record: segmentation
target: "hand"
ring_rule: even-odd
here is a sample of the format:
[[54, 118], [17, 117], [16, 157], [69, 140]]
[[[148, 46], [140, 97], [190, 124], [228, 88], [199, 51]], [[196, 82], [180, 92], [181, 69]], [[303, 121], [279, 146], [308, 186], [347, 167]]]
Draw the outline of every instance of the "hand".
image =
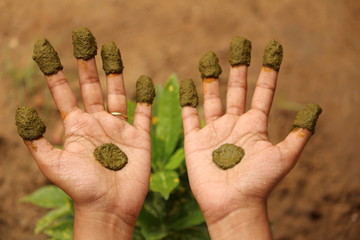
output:
[[[102, 93], [96, 66], [95, 59], [86, 60], [78, 59], [79, 78], [85, 111], [78, 108], [76, 100], [62, 71], [46, 76], [48, 85], [61, 116], [65, 129], [65, 141], [63, 150], [56, 149], [43, 137], [33, 141], [24, 141], [34, 157], [40, 169], [47, 178], [62, 189], [73, 199], [75, 206], [75, 239], [132, 239], [133, 228], [149, 188], [151, 154], [150, 137], [151, 104], [143, 103], [137, 103], [133, 125], [129, 124], [124, 118], [110, 114], [112, 112], [127, 113], [126, 98], [122, 74], [107, 74], [107, 93], [108, 111], [105, 110]], [[128, 157], [128, 163], [124, 168], [118, 171], [109, 170], [96, 161], [93, 154], [95, 148], [104, 143], [112, 143], [118, 146]]]
[[[212, 239], [271, 239], [271, 234], [268, 223], [266, 209], [266, 201], [269, 194], [281, 179], [294, 167], [301, 152], [311, 135], [307, 129], [299, 129], [292, 131], [284, 141], [276, 145], [269, 143], [267, 129], [268, 118], [275, 90], [278, 72], [268, 67], [262, 67], [253, 97], [250, 110], [245, 112], [247, 84], [247, 65], [231, 66], [227, 92], [226, 113], [223, 114], [219, 88], [219, 81], [215, 78], [203, 78], [205, 127], [201, 129], [196, 108], [189, 106], [183, 107], [182, 111], [185, 139], [185, 155], [191, 189], [206, 219]], [[240, 163], [229, 169], [223, 171], [212, 162], [212, 152], [224, 143], [230, 143], [244, 148], [245, 154]]]

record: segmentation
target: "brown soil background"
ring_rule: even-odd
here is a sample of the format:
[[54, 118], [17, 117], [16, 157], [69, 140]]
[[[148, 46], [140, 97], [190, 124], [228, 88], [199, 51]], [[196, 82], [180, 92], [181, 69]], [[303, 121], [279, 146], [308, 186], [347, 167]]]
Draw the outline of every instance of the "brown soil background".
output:
[[221, 78], [223, 96], [225, 96], [228, 73], [227, 53], [230, 39], [238, 34], [251, 40], [253, 45], [252, 64], [249, 70], [249, 101], [261, 66], [263, 48], [269, 40], [276, 39], [282, 43], [285, 51], [270, 121], [270, 136], [273, 142], [279, 142], [289, 131], [291, 123], [300, 104], [315, 102], [324, 108], [318, 124], [317, 132], [304, 151], [296, 167], [273, 192], [269, 200], [269, 212], [275, 239], [360, 239], [360, 186], [359, 131], [360, 81], [359, 66], [360, 60], [360, 2], [356, 0], [335, 1], [285, 0], [273, 1], [261, 0], [195, 1], [141, 0], [134, 1], [96, 0], [60, 1], [38, 0], [34, 1], [2, 0], [0, 4], [0, 108], [0, 239], [44, 239], [40, 236], [33, 236], [32, 232], [37, 219], [45, 213], [42, 209], [23, 203], [18, 200], [48, 182], [38, 169], [16, 132], [14, 125], [14, 112], [17, 105], [25, 103], [36, 107], [45, 119], [49, 130], [46, 136], [55, 144], [61, 143], [61, 124], [42, 77], [37, 68], [31, 65], [32, 45], [40, 37], [47, 37], [58, 51], [75, 92], [80, 95], [76, 80], [75, 60], [72, 56], [71, 31], [78, 26], [88, 26], [96, 37], [99, 45], [111, 40], [115, 41], [121, 50], [125, 67], [126, 86], [129, 96], [133, 98], [135, 81], [140, 74], [148, 74], [158, 83], [163, 83], [171, 73], [176, 72], [180, 79], [192, 77], [197, 81], [200, 89], [200, 78], [197, 68], [199, 56], [211, 49], [219, 55], [224, 71]]

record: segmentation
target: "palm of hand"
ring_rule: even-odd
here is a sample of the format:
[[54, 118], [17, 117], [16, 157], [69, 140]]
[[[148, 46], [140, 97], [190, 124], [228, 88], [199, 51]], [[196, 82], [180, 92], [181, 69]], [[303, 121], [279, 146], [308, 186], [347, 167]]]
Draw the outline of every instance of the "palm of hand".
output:
[[[63, 188], [77, 204], [86, 204], [99, 202], [103, 203], [103, 208], [113, 209], [112, 204], [117, 204], [135, 212], [141, 211], [142, 201], [145, 197], [148, 190], [150, 171], [150, 137], [148, 132], [134, 127], [125, 121], [110, 114], [104, 111], [91, 114], [76, 110], [70, 114], [64, 121], [65, 129], [65, 139], [64, 150], [60, 151], [56, 154], [51, 156], [55, 159], [50, 159], [49, 163], [55, 163], [55, 166], [47, 166], [45, 174], [50, 177], [53, 182]], [[114, 171], [104, 168], [99, 162], [95, 161], [93, 152], [96, 147], [102, 144], [112, 142], [128, 155], [128, 164], [120, 171]]]
[[[227, 114], [205, 126], [203, 129], [189, 133], [186, 137], [185, 146], [187, 163], [192, 190], [204, 213], [205, 214], [214, 215], [213, 208], [225, 215], [224, 209], [230, 212], [234, 209], [241, 207], [249, 202], [263, 200], [275, 184], [292, 167], [284, 162], [280, 149], [269, 142], [266, 130], [266, 118], [262, 112], [252, 110], [240, 116]], [[243, 158], [237, 165], [232, 168], [227, 170], [223, 170], [217, 167], [212, 161], [212, 152], [224, 143], [231, 143], [242, 147], [246, 153]]]

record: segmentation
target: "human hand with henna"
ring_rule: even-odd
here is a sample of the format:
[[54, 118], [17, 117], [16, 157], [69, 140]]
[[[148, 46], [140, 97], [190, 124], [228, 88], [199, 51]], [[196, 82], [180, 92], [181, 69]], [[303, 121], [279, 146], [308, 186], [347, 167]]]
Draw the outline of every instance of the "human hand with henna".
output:
[[[127, 123], [127, 108], [126, 97], [122, 72], [123, 68], [120, 53], [114, 43], [105, 44], [102, 50], [103, 66], [106, 73], [107, 87], [107, 110], [105, 109], [104, 102], [95, 60], [97, 49], [96, 42], [90, 31], [85, 28], [80, 28], [73, 32], [74, 54], [77, 59], [80, 87], [85, 110], [79, 108], [76, 99], [62, 70], [62, 66], [56, 52], [46, 39], [40, 40], [35, 44], [33, 57], [45, 75], [50, 90], [61, 117], [65, 130], [64, 149], [55, 149], [44, 137], [40, 136], [34, 140], [24, 140], [43, 174], [52, 182], [65, 191], [74, 201], [75, 214], [74, 239], [131, 239], [137, 217], [140, 211], [149, 188], [151, 164], [150, 126], [151, 120], [151, 104], [155, 95], [154, 87], [150, 78], [143, 76], [137, 81], [137, 102], [133, 125]], [[112, 170], [105, 167], [95, 160], [94, 151], [101, 144], [113, 143], [127, 155], [128, 163], [120, 170]]]
[[[321, 108], [315, 104], [311, 104], [298, 113], [292, 131], [283, 141], [277, 144], [272, 144], [268, 138], [268, 118], [276, 86], [278, 73], [282, 59], [282, 45], [272, 40], [265, 49], [263, 65], [257, 82], [250, 109], [246, 112], [247, 74], [247, 69], [250, 63], [251, 42], [243, 38], [233, 38], [230, 49], [230, 70], [226, 101], [226, 114], [223, 113], [218, 78], [221, 72], [221, 68], [218, 64], [218, 59], [214, 53], [210, 52], [204, 55], [200, 61], [199, 67], [203, 80], [205, 127], [201, 128], [196, 107], [198, 102], [195, 86], [191, 80], [182, 81], [180, 88], [180, 101], [181, 105], [185, 139], [185, 157], [191, 189], [204, 215], [212, 239], [272, 239], [267, 213], [267, 198], [276, 185], [284, 178], [295, 165], [305, 145], [313, 133], [317, 118], [321, 112]], [[217, 166], [213, 161], [212, 152], [224, 144], [233, 144], [243, 149], [244, 155], [238, 164], [234, 163], [227, 166]]]

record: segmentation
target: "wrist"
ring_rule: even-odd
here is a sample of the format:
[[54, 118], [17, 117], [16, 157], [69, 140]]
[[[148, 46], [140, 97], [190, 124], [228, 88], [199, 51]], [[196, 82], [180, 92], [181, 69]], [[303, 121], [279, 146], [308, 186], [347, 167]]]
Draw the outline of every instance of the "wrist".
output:
[[108, 240], [117, 239], [132, 239], [135, 224], [136, 220], [136, 217], [122, 216], [113, 212], [107, 212], [90, 210], [84, 207], [75, 206], [74, 229], [74, 240], [80, 240], [85, 239], [89, 240], [94, 239], [110, 239]]
[[266, 202], [250, 205], [246, 207], [235, 209], [222, 217], [212, 221], [207, 219], [206, 220], [211, 239], [215, 240], [222, 239], [262, 239], [267, 240], [272, 238], [269, 222], [267, 214], [267, 206]]

